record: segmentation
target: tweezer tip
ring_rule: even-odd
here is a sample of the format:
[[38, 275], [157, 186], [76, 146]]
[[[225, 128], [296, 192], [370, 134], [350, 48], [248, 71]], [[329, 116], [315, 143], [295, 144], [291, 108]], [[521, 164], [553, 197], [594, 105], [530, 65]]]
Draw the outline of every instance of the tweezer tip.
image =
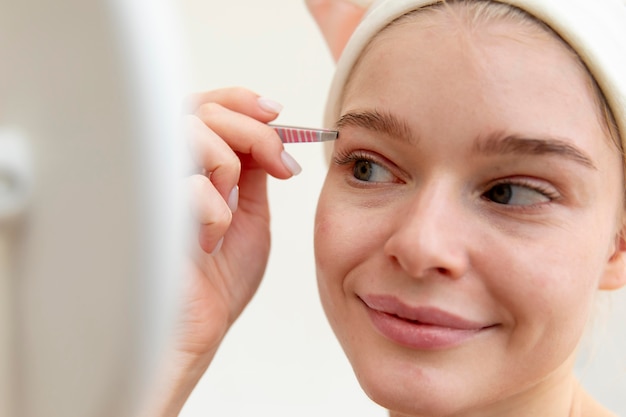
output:
[[321, 141], [330, 141], [338, 139], [338, 132], [336, 131], [329, 131], [331, 130], [322, 132], [321, 137]]

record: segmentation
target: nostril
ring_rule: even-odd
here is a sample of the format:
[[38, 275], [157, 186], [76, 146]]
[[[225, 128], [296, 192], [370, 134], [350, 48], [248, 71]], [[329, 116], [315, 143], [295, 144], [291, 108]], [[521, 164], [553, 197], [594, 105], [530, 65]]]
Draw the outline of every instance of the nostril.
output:
[[397, 256], [393, 255], [389, 255], [389, 258], [394, 267], [401, 269], [404, 269], [404, 267]]
[[416, 278], [436, 277], [450, 279], [457, 279], [464, 275], [470, 266], [468, 245], [450, 232], [444, 233], [440, 230], [431, 234], [433, 225], [427, 225], [415, 218], [412, 218], [413, 224], [409, 225], [402, 224], [393, 229], [391, 234], [385, 243], [383, 251], [387, 264], [398, 271], [402, 271], [409, 276]]

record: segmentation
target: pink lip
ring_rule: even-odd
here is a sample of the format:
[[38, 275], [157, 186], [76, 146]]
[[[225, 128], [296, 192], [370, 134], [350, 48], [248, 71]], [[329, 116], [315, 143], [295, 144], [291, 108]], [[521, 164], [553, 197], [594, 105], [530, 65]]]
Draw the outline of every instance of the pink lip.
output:
[[426, 306], [415, 307], [404, 304], [395, 297], [383, 295], [368, 295], [361, 298], [367, 308], [368, 314], [375, 328], [385, 337], [399, 344], [419, 350], [430, 350], [450, 348], [458, 345], [473, 337], [492, 326], [483, 324], [463, 318], [440, 309]]

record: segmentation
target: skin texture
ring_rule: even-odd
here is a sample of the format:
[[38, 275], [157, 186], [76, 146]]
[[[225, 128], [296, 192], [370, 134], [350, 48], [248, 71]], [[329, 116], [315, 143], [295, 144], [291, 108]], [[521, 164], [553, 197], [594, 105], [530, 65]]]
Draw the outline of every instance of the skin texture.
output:
[[[523, 33], [505, 22], [477, 32], [459, 31], [458, 21], [439, 16], [424, 26], [419, 17], [392, 28], [378, 37], [353, 73], [343, 104], [340, 136], [318, 206], [315, 231], [315, 247], [320, 294], [328, 319], [345, 351], [365, 392], [375, 401], [391, 410], [391, 416], [448, 416], [609, 415], [582, 392], [571, 373], [575, 351], [585, 327], [596, 289], [616, 289], [624, 284], [624, 243], [620, 236], [622, 225], [622, 165], [620, 156], [607, 139], [584, 74], [563, 46], [550, 37]], [[410, 307], [433, 307], [479, 324], [480, 331], [452, 346], [425, 349], [408, 346], [379, 331], [370, 315], [383, 307], [372, 305], [371, 296], [385, 296]], [[504, 204], [500, 198], [503, 190], [512, 194]]]

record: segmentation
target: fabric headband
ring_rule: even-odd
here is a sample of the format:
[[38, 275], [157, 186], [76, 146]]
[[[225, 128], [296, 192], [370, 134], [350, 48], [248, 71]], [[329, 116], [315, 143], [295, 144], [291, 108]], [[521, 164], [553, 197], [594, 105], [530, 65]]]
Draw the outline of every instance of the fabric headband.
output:
[[[564, 39], [578, 54], [586, 65], [600, 87], [614, 115], [624, 148], [626, 150], [626, 0], [497, 0], [523, 10], [545, 23]], [[353, 34], [340, 57], [328, 96], [324, 118], [325, 127], [332, 128], [340, 116], [342, 92], [352, 69], [364, 49], [375, 35], [395, 19], [411, 11], [441, 2], [441, 0], [381, 0], [374, 2]], [[368, 0], [359, 0], [360, 4]]]

